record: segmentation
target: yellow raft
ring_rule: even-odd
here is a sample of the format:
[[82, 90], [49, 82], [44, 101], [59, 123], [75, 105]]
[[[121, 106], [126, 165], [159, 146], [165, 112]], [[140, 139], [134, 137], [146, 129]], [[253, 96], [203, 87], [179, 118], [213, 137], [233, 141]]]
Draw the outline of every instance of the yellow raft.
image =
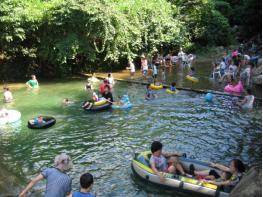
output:
[[187, 74], [186, 79], [192, 82], [193, 83], [198, 83], [199, 81], [199, 79], [195, 77], [193, 77], [189, 75], [188, 76]]
[[170, 94], [175, 94], [179, 93], [179, 90], [173, 91], [169, 90], [171, 89], [166, 89], [166, 92]]
[[162, 85], [158, 85], [150, 84], [150, 88], [153, 90], [158, 90], [163, 89], [163, 86]]
[[103, 105], [107, 103], [107, 102], [106, 98], [105, 100], [95, 102], [94, 104], [95, 106], [99, 106]]

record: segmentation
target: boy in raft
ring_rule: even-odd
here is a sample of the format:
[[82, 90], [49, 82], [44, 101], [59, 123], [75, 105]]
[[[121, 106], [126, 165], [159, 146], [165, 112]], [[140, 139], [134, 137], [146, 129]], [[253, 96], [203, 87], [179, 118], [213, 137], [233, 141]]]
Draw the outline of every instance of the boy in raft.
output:
[[176, 83], [174, 82], [172, 82], [170, 88], [170, 89], [172, 92], [176, 92]]
[[34, 88], [38, 88], [39, 86], [38, 82], [35, 75], [31, 75], [31, 80], [27, 81], [26, 84], [28, 87], [33, 89]]
[[71, 192], [69, 196], [68, 194], [68, 197], [96, 197], [95, 195], [91, 194], [90, 193], [91, 190], [94, 182], [93, 180], [93, 176], [89, 173], [84, 173], [86, 174], [82, 174], [80, 178], [80, 191], [76, 191], [72, 193]]
[[246, 110], [251, 110], [253, 109], [253, 105], [255, 97], [252, 94], [251, 89], [247, 89], [245, 98], [242, 101], [238, 102], [237, 103], [237, 104], [241, 109]]
[[171, 173], [174, 174], [178, 172], [183, 176], [192, 176], [186, 174], [177, 156], [182, 156], [185, 154], [174, 152], [176, 153], [168, 153], [162, 152], [162, 150], [163, 144], [158, 141], [154, 141], [151, 145], [151, 150], [152, 154], [150, 160], [150, 164], [151, 168], [156, 174], [160, 179], [161, 182], [164, 182], [164, 177], [161, 172]]
[[44, 121], [42, 116], [39, 117], [34, 119], [29, 120], [30, 124], [33, 125], [39, 125], [47, 123]]

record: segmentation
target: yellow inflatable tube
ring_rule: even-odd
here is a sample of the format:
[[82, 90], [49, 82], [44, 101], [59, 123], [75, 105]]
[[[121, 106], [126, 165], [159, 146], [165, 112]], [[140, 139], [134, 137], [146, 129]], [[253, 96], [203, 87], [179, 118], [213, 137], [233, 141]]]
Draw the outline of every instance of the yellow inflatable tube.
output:
[[99, 106], [103, 105], [107, 103], [107, 100], [101, 100], [103, 101], [98, 101], [94, 103], [95, 106]]
[[153, 84], [150, 84], [150, 88], [153, 90], [158, 90], [163, 89], [163, 86], [161, 85], [158, 86]]
[[186, 79], [194, 83], [198, 83], [199, 81], [200, 80], [195, 77], [193, 77], [189, 75], [188, 76], [187, 74]]
[[166, 92], [170, 94], [175, 94], [179, 93], [179, 90], [173, 91], [169, 90], [171, 89], [166, 89]]

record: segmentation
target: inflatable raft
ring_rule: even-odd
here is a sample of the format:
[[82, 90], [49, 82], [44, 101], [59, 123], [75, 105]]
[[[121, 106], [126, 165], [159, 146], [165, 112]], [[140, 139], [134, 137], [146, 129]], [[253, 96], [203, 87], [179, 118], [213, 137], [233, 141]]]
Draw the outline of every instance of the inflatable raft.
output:
[[158, 85], [150, 84], [150, 88], [153, 90], [158, 90], [163, 89], [163, 86], [162, 85]]
[[[222, 197], [228, 197], [230, 193], [227, 193], [221, 190], [215, 185], [201, 182], [193, 178], [188, 178], [183, 176], [175, 175], [167, 173], [162, 173], [166, 180], [161, 184], [160, 179], [153, 171], [149, 166], [149, 159], [151, 155], [151, 151], [147, 151], [136, 155], [132, 162], [132, 169], [134, 173], [144, 180], [149, 182], [163, 186], [167, 188], [176, 189], [189, 192], [196, 193], [207, 196]], [[196, 170], [202, 170], [213, 169], [209, 165], [209, 163], [199, 161], [191, 159], [180, 157], [180, 161], [186, 171], [189, 171], [190, 164], [194, 164]]]
[[5, 124], [17, 122], [19, 119], [20, 121], [21, 115], [21, 113], [19, 111], [15, 110], [8, 110], [6, 111], [7, 115], [7, 116], [0, 118], [0, 125], [4, 125]]
[[199, 81], [199, 79], [195, 77], [193, 77], [189, 75], [188, 76], [187, 74], [186, 79], [192, 82], [193, 83], [198, 83]]
[[179, 93], [179, 90], [173, 91], [169, 90], [171, 89], [166, 89], [166, 92], [170, 94], [175, 94]]
[[29, 120], [28, 123], [28, 128], [33, 129], [44, 129], [48, 128], [52, 126], [56, 123], [56, 119], [53, 117], [45, 116], [41, 116], [45, 122], [46, 123], [38, 124], [31, 124]]
[[244, 90], [243, 85], [241, 81], [239, 81], [237, 85], [233, 86], [235, 85], [228, 84], [228, 85], [224, 87], [224, 92], [231, 93], [241, 94]]
[[[86, 111], [89, 111], [94, 112], [106, 110], [111, 108], [112, 104], [108, 102], [104, 102], [104, 103], [99, 105], [95, 103], [98, 103], [96, 102], [95, 102], [90, 109], [84, 108], [82, 108]], [[101, 102], [100, 100], [99, 102]]]

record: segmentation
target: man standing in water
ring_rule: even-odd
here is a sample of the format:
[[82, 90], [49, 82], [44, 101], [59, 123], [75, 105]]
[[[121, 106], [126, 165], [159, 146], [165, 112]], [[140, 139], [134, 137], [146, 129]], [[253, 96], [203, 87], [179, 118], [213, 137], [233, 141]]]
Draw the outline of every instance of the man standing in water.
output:
[[54, 162], [54, 167], [50, 167], [41, 172], [38, 176], [34, 178], [20, 194], [19, 197], [25, 197], [27, 192], [36, 184], [41, 180], [46, 179], [46, 184], [45, 197], [64, 197], [70, 193], [71, 191], [71, 187], [72, 181], [71, 179], [65, 172], [72, 168], [72, 162], [70, 157], [64, 153], [61, 154], [56, 156]]

